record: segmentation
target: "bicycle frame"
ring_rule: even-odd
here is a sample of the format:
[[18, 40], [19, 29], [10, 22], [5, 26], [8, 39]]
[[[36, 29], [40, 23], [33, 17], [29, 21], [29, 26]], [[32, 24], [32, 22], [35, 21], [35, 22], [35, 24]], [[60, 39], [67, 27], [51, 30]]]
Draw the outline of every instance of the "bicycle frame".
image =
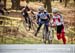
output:
[[46, 44], [48, 40], [48, 44], [52, 44], [52, 38], [53, 40], [52, 34], [52, 30], [51, 29], [47, 31], [49, 32], [46, 32], [46, 28], [44, 24], [43, 33], [43, 40], [45, 44]]

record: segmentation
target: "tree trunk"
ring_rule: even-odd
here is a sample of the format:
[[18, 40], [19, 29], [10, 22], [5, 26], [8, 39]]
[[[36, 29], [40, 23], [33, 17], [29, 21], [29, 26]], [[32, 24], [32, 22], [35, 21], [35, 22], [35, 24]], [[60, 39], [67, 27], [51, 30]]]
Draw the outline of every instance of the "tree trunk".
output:
[[61, 4], [63, 0], [60, 0], [60, 2]]
[[1, 3], [1, 0], [0, 1]]
[[65, 7], [67, 7], [68, 0], [65, 0]]
[[6, 1], [8, 0], [4, 0], [4, 6], [6, 9]]
[[20, 6], [20, 0], [11, 0], [12, 4], [12, 9], [14, 9], [18, 10]]
[[11, 0], [12, 4], [12, 7], [10, 8], [15, 9], [15, 0]]
[[74, 4], [75, 4], [75, 0], [74, 0]]
[[26, 0], [27, 5], [29, 2], [29, 0]]
[[46, 8], [46, 0], [43, 0], [44, 8]]
[[16, 0], [16, 8], [17, 10], [20, 9], [20, 0]]
[[52, 11], [51, 4], [51, 0], [46, 0], [47, 8], [47, 10], [50, 14]]

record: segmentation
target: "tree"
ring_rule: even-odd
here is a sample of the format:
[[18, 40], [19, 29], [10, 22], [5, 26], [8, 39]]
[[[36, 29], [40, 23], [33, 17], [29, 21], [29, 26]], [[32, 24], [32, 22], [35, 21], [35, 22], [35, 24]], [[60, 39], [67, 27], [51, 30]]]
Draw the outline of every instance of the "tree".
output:
[[16, 1], [15, 0], [11, 0], [12, 4], [12, 9], [15, 9], [15, 5]]
[[16, 6], [17, 8], [15, 9], [19, 9], [20, 7], [20, 0], [16, 0]]
[[47, 10], [50, 14], [52, 11], [51, 4], [51, 0], [46, 0], [47, 8]]
[[1, 3], [1, 0], [0, 1]]
[[65, 0], [65, 7], [67, 7], [68, 0]]
[[4, 6], [6, 9], [6, 1], [8, 0], [3, 0], [4, 2]]
[[46, 4], [46, 0], [43, 0], [44, 7], [45, 9], [47, 5]]
[[20, 8], [20, 0], [11, 0], [12, 4], [12, 9], [16, 9], [16, 10]]
[[63, 0], [60, 0], [60, 2], [61, 4]]
[[38, 0], [40, 2], [43, 0]]
[[27, 5], [29, 2], [29, 0], [26, 0]]
[[74, 4], [75, 4], [75, 0], [74, 0]]
[[44, 7], [48, 9], [47, 10], [50, 14], [52, 12], [51, 5], [51, 0], [43, 0], [44, 6]]

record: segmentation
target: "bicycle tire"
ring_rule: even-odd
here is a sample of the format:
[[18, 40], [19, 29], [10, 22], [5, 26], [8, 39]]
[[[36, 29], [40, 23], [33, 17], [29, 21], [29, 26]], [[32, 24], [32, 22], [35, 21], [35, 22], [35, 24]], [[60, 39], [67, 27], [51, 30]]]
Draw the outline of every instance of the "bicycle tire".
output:
[[46, 29], [44, 25], [43, 34], [43, 42], [46, 44], [48, 40], [48, 44], [52, 44], [52, 40], [54, 35], [52, 34], [54, 33], [53, 30], [51, 30], [46, 33]]
[[26, 31], [29, 31], [29, 26], [28, 22], [29, 24], [28, 19], [26, 24], [26, 21], [23, 21], [23, 24]]
[[46, 29], [44, 25], [43, 32], [43, 43], [47, 44], [46, 43], [47, 39]]
[[37, 24], [36, 23], [32, 23], [31, 27], [32, 29], [32, 30], [36, 31], [37, 27]]
[[52, 39], [51, 35], [52, 37], [51, 32], [52, 31], [48, 31], [48, 35], [47, 33], [48, 39], [48, 44], [52, 44]]

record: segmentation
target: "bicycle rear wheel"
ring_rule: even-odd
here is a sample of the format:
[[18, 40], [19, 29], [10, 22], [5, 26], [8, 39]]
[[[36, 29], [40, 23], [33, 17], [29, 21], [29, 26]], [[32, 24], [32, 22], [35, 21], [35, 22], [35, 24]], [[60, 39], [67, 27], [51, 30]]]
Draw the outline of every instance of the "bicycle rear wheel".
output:
[[43, 41], [46, 45], [46, 43], [48, 36], [47, 35], [45, 26], [44, 26], [42, 34], [43, 34]]
[[48, 31], [48, 35], [47, 33], [48, 39], [48, 44], [52, 44], [52, 36], [51, 31]]
[[51, 26], [49, 32], [48, 37], [49, 35], [48, 42], [50, 44], [52, 44], [52, 41], [54, 37], [54, 30]]
[[43, 33], [43, 42], [46, 44], [48, 40], [48, 44], [52, 44], [53, 34], [53, 30], [52, 29], [47, 32], [46, 33], [46, 28], [44, 26]]
[[30, 30], [30, 26], [29, 21], [28, 19], [26, 23], [26, 21], [23, 21], [23, 25], [24, 25], [26, 31], [29, 31]]

